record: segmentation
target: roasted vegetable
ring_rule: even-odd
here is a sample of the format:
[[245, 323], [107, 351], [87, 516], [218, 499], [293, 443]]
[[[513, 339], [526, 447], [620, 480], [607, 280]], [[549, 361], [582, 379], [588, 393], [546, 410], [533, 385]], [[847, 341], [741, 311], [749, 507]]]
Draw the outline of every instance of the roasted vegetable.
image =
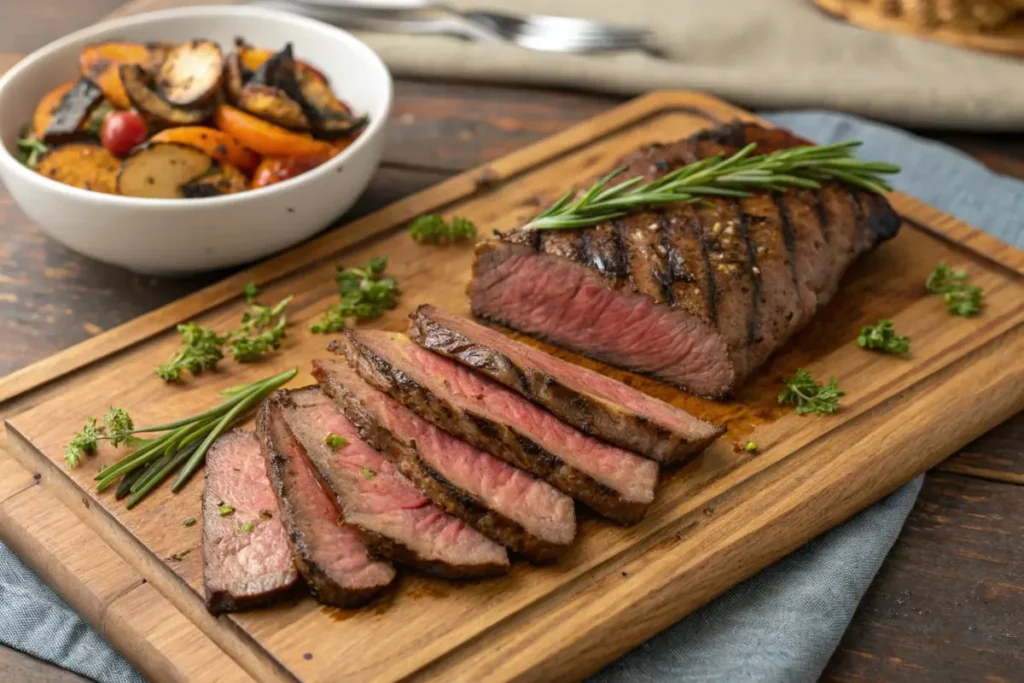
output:
[[261, 161], [254, 174], [252, 186], [254, 189], [270, 185], [293, 178], [322, 164], [337, 154], [340, 150], [332, 149], [320, 154], [302, 157], [290, 157], [286, 158], [272, 157], [266, 157]]
[[[247, 73], [251, 74], [257, 72], [267, 60], [278, 54], [269, 49], [263, 48], [256, 48], [248, 44], [242, 39], [236, 37], [236, 52], [239, 56], [241, 69], [243, 75]], [[295, 60], [296, 70], [311, 72], [327, 85], [327, 77], [314, 66], [300, 60]]]
[[289, 97], [284, 90], [274, 87], [250, 82], [244, 86], [238, 99], [237, 106], [251, 114], [274, 124], [291, 130], [304, 131], [309, 131], [309, 121], [303, 111], [303, 107], [297, 102]]
[[31, 131], [32, 135], [36, 138], [42, 138], [63, 98], [66, 93], [75, 85], [77, 81], [70, 81], [63, 83], [47, 93], [38, 103], [33, 115]]
[[145, 142], [148, 135], [147, 126], [142, 116], [134, 110], [128, 111], [115, 111], [108, 114], [104, 119], [101, 126], [99, 137], [102, 145], [113, 154], [118, 157], [126, 157], [139, 145]]
[[119, 71], [121, 81], [131, 103], [143, 116], [152, 128], [161, 128], [173, 126], [195, 125], [207, 118], [207, 112], [203, 110], [178, 107], [173, 106], [152, 89], [152, 77], [138, 65], [122, 65]]
[[260, 161], [259, 155], [244, 146], [233, 136], [221, 130], [209, 127], [199, 126], [186, 126], [167, 129], [151, 137], [151, 142], [175, 142], [190, 145], [204, 151], [219, 162], [230, 164], [236, 167], [245, 173], [250, 173], [256, 168]]
[[103, 93], [98, 86], [88, 79], [83, 77], [78, 80], [62, 97], [57, 107], [53, 112], [51, 119], [42, 136], [42, 141], [47, 144], [60, 144], [74, 140], [80, 133], [91, 112], [104, 98]]
[[171, 47], [168, 43], [110, 42], [86, 46], [80, 54], [79, 61], [80, 74], [96, 83], [101, 89], [107, 99], [117, 108], [128, 109], [131, 105], [120, 77], [119, 67], [124, 64], [136, 64], [151, 72], [157, 72]]
[[293, 132], [267, 122], [230, 105], [220, 105], [215, 112], [215, 121], [218, 128], [232, 135], [245, 146], [261, 155], [285, 157], [300, 156], [309, 156], [324, 153], [332, 148], [328, 143], [314, 139], [309, 135]]
[[236, 104], [241, 94], [244, 83], [244, 74], [239, 55], [237, 52], [233, 52], [224, 61], [224, 73], [222, 79], [224, 91], [228, 102], [232, 104]]
[[118, 173], [121, 165], [119, 160], [103, 147], [94, 143], [71, 143], [51, 150], [39, 158], [37, 168], [39, 173], [59, 182], [87, 190], [113, 194], [117, 192]]
[[214, 158], [194, 147], [178, 143], [155, 143], [144, 146], [122, 162], [120, 172], [117, 178], [117, 187], [120, 194], [128, 196], [159, 198], [180, 198], [184, 196], [182, 189], [184, 185], [194, 182], [216, 170]]
[[316, 136], [328, 138], [344, 137], [363, 127], [367, 121], [366, 116], [358, 117], [354, 116], [349, 108], [335, 96], [328, 83], [312, 71], [298, 69], [295, 73], [297, 83], [299, 100]]
[[182, 196], [186, 198], [200, 198], [242, 192], [249, 188], [248, 180], [240, 170], [229, 164], [218, 164], [216, 168], [205, 174], [200, 178], [182, 186], [181, 191]]
[[160, 93], [172, 105], [195, 108], [208, 102], [219, 92], [224, 66], [224, 62], [219, 46], [208, 40], [193, 40], [177, 46], [169, 52], [158, 73], [157, 81]]

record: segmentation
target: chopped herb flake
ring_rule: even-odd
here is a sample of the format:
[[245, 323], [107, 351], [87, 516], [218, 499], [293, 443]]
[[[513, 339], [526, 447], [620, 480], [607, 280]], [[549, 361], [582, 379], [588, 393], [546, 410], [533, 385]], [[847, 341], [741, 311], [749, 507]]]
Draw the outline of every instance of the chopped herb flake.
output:
[[376, 474], [374, 471], [364, 466], [361, 468], [361, 472], [364, 478], [368, 480], [373, 479]]
[[323, 442], [335, 451], [347, 445], [348, 443], [347, 439], [337, 434], [330, 432], [324, 437]]
[[222, 504], [218, 506], [219, 515], [223, 517], [231, 514], [236, 510], [230, 505], [226, 504]]

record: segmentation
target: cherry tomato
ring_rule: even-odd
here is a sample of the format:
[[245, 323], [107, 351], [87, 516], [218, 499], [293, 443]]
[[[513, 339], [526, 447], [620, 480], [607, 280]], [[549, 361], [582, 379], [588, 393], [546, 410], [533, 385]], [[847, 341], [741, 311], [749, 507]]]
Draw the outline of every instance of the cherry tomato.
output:
[[101, 128], [100, 137], [102, 145], [110, 152], [116, 156], [121, 157], [127, 156], [132, 149], [146, 140], [148, 133], [145, 121], [138, 112], [132, 110], [112, 112], [106, 117]]
[[295, 177], [318, 166], [337, 154], [339, 150], [332, 148], [322, 154], [312, 155], [301, 157], [264, 157], [254, 173], [252, 185], [253, 189], [263, 187]]

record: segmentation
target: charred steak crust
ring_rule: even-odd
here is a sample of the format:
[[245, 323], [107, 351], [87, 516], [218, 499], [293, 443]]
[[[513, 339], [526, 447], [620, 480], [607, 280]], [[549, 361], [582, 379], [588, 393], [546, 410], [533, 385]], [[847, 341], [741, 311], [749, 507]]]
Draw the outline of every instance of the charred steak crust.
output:
[[[202, 555], [205, 605], [212, 615], [266, 607], [295, 596], [301, 586], [298, 573], [287, 557], [281, 571], [274, 575], [260, 577], [244, 576], [224, 577], [225, 552], [234, 554], [253, 539], [249, 536], [240, 536], [235, 528], [236, 520], [220, 516], [218, 508], [226, 499], [236, 500], [233, 495], [225, 495], [234, 486], [239, 486], [238, 481], [222, 481], [228, 471], [234, 473], [235, 466], [219, 467], [217, 461], [221, 456], [221, 450], [233, 446], [252, 450], [245, 455], [255, 459], [260, 466], [258, 443], [249, 431], [234, 429], [220, 437], [210, 450], [202, 499], [203, 529]], [[274, 532], [281, 526], [279, 521], [269, 531], [263, 530], [280, 556], [284, 549], [276, 547], [281, 541], [287, 544], [282, 527], [279, 534]], [[270, 494], [268, 501], [275, 513], [269, 480], [265, 480], [265, 471], [263, 478], [256, 476], [253, 485], [266, 488], [266, 493]], [[257, 510], [243, 510], [238, 514], [257, 518]], [[260, 587], [255, 590], [242, 588], [252, 581]], [[236, 571], [244, 573], [247, 567], [238, 562]], [[233, 552], [223, 547], [232, 541]]]
[[[674, 205], [635, 213], [592, 228], [537, 232], [516, 230], [479, 244], [470, 289], [473, 313], [612, 364], [665, 380], [695, 394], [723, 398], [799, 330], [833, 296], [846, 269], [860, 255], [896, 235], [901, 221], [884, 197], [841, 183], [827, 182], [817, 191], [797, 188], [738, 199], [713, 199], [701, 205]], [[615, 165], [627, 167], [626, 175], [654, 179], [681, 166], [720, 153], [728, 155], [752, 141], [761, 153], [810, 143], [787, 132], [740, 121], [699, 133], [676, 143], [644, 147]]]
[[[421, 305], [410, 316], [410, 337], [425, 348], [467, 365], [551, 411], [562, 420], [583, 432], [663, 463], [681, 463], [701, 451], [725, 432], [724, 428], [697, 420], [677, 409], [645, 395], [639, 399], [651, 403], [649, 407], [673, 414], [668, 418], [682, 418], [693, 424], [673, 428], [667, 419], [658, 419], [651, 409], [641, 412], [611, 398], [602, 398], [597, 387], [586, 385], [613, 381], [581, 367], [563, 364], [549, 355], [544, 362], [563, 374], [564, 381], [544, 369], [538, 362], [541, 352], [506, 337], [499, 341], [523, 360], [517, 363], [484, 337], [491, 332], [467, 319], [460, 319], [433, 306]], [[622, 392], [636, 391], [619, 382]]]
[[[441, 578], [454, 579], [483, 578], [503, 575], [508, 572], [507, 556], [502, 562], [451, 564], [440, 559], [433, 559], [422, 556], [409, 546], [374, 529], [349, 519], [344, 520], [359, 530], [360, 536], [373, 556], [390, 560], [396, 563], [415, 568], [423, 573]], [[310, 461], [322, 481], [337, 500], [340, 508], [345, 509], [344, 499], [347, 494], [340, 482], [335, 478], [326, 463], [315, 457], [309, 457]], [[315, 387], [308, 387], [304, 389], [288, 392], [268, 408], [269, 419], [274, 419], [274, 411], [279, 411], [284, 405], [296, 410], [300, 408], [294, 397], [301, 392], [320, 391]]]
[[483, 505], [467, 492], [459, 488], [433, 469], [420, 457], [415, 442], [408, 444], [402, 441], [380, 424], [352, 391], [342, 383], [333, 381], [318, 362], [314, 361], [313, 376], [320, 384], [322, 391], [332, 398], [367, 443], [397, 463], [401, 472], [414, 483], [421, 493], [448, 513], [465, 521], [485, 535], [537, 563], [555, 561], [564, 554], [568, 546], [548, 542], [528, 532], [517, 522]]
[[[269, 424], [271, 407], [275, 401], [286, 400], [287, 392], [279, 391], [267, 399], [260, 409], [257, 424], [257, 435], [260, 440], [267, 463], [269, 476], [278, 500], [280, 515], [287, 531], [297, 566], [310, 589], [320, 602], [337, 607], [352, 608], [364, 605], [374, 598], [393, 582], [395, 575], [394, 570], [388, 566], [381, 567], [376, 581], [360, 586], [342, 586], [337, 577], [318, 561], [316, 548], [312, 545], [325, 539], [307, 538], [307, 534], [316, 534], [317, 530], [303, 523], [302, 517], [311, 513], [303, 507], [303, 502], [308, 503], [309, 494], [304, 492], [289, 470], [290, 458], [296, 456], [295, 451], [291, 457], [275, 444]], [[292, 447], [302, 449], [289, 429], [287, 435], [293, 442]], [[341, 526], [341, 514], [338, 510], [333, 524]], [[313, 468], [311, 464], [303, 463], [297, 466]], [[311, 495], [322, 494], [318, 490]]]
[[544, 480], [590, 507], [603, 516], [622, 524], [634, 524], [644, 517], [650, 502], [630, 501], [613, 489], [564, 462], [528, 437], [507, 426], [458, 407], [443, 397], [421, 386], [417, 381], [374, 351], [349, 329], [340, 340], [333, 341], [328, 348], [331, 352], [343, 355], [368, 383], [406, 405], [420, 416], [470, 444]]

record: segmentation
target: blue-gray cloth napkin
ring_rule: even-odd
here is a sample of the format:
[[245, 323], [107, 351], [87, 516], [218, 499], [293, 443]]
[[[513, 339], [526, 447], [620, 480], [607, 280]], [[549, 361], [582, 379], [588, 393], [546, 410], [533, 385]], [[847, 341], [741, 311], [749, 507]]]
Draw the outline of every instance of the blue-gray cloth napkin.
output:
[[[797, 682], [817, 680], [841, 638], [859, 602], [903, 526], [921, 487], [921, 477], [730, 591], [599, 672], [591, 680], [598, 682]], [[820, 144], [852, 139], [864, 141], [861, 156], [900, 164], [904, 170], [892, 181], [895, 187], [996, 236], [1006, 242], [1024, 248], [1024, 183], [993, 173], [960, 152], [892, 128], [848, 116], [824, 112], [769, 113], [766, 118]], [[137, 672], [11, 553], [0, 543], [0, 642], [102, 682], [123, 683], [144, 680]]]

